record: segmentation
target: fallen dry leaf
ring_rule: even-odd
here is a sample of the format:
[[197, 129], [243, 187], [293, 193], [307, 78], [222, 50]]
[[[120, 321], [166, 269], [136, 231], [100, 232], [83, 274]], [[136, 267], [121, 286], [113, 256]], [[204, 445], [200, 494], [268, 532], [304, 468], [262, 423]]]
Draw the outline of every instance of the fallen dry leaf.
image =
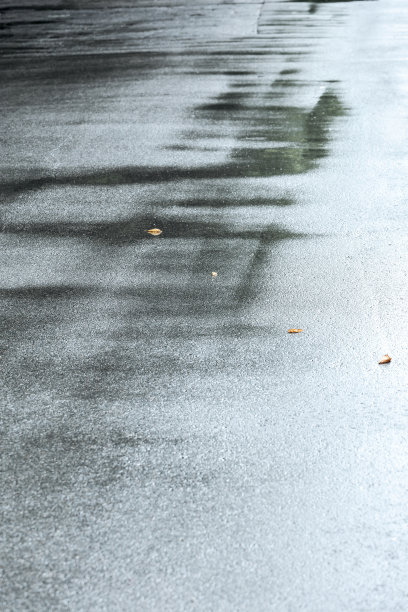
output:
[[217, 272], [213, 271], [212, 273], [211, 271], [211, 276], [213, 277], [217, 277]]
[[300, 329], [292, 328], [288, 330], [288, 333], [299, 333], [303, 331], [302, 329]]
[[163, 231], [157, 228], [151, 228], [153, 229], [149, 229], [145, 231], [151, 235], [156, 236], [161, 234], [162, 232]]
[[378, 364], [385, 364], [391, 362], [391, 357], [387, 354], [386, 353], [378, 362]]

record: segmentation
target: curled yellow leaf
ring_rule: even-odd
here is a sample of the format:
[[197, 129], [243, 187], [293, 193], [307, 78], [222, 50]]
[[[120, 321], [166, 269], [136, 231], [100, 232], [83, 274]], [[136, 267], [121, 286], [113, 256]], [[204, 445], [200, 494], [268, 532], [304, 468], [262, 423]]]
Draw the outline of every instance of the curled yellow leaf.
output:
[[303, 331], [302, 329], [292, 328], [291, 327], [288, 331], [288, 333], [299, 333]]
[[157, 236], [161, 234], [162, 232], [163, 231], [157, 228], [152, 228], [145, 231], [151, 235], [156, 236]]
[[391, 362], [391, 357], [387, 354], [386, 353], [378, 362], [378, 364], [385, 364]]

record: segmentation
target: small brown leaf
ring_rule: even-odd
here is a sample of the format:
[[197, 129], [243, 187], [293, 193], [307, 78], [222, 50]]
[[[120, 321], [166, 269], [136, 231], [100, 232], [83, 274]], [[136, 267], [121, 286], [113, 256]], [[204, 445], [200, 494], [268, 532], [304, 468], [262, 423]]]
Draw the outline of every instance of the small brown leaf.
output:
[[391, 357], [387, 354], [385, 354], [378, 362], [378, 364], [385, 364], [391, 362]]
[[149, 229], [145, 231], [151, 235], [156, 236], [157, 236], [161, 234], [162, 232], [163, 231], [157, 228], [151, 228], [153, 229]]
[[299, 333], [303, 331], [302, 329], [292, 328], [288, 330], [288, 333]]
[[214, 271], [212, 273], [211, 271], [211, 276], [215, 278], [215, 276], [216, 278], [218, 273]]

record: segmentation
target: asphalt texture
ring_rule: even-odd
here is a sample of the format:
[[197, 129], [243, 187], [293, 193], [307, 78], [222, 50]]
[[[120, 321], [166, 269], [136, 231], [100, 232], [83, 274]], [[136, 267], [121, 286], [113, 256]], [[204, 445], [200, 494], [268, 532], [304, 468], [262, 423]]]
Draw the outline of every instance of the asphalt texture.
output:
[[[0, 13], [1, 123], [1, 382], [2, 512], [0, 609], [5, 612], [36, 611], [405, 612], [408, 608], [408, 218], [406, 210], [408, 194], [408, 6], [405, 0], [318, 2], [275, 0], [23, 1], [2, 1]], [[376, 363], [387, 352], [393, 359], [387, 366]], [[163, 231], [156, 237], [145, 232], [153, 227]]]

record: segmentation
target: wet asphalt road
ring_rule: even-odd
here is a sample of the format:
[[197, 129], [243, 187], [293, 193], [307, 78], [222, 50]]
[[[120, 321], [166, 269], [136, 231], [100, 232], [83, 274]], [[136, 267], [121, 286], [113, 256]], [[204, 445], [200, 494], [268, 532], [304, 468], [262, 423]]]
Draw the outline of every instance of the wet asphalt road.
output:
[[[2, 519], [0, 608], [5, 611], [227, 611], [394, 612], [408, 609], [408, 315], [407, 311], [408, 199], [408, 7], [404, 0], [347, 2], [257, 1], [43, 1], [3, 2], [1, 6], [1, 209]], [[379, 367], [378, 358], [389, 351], [392, 363]], [[151, 226], [164, 230], [158, 238], [145, 233]], [[286, 334], [290, 326], [304, 329], [298, 336]]]

